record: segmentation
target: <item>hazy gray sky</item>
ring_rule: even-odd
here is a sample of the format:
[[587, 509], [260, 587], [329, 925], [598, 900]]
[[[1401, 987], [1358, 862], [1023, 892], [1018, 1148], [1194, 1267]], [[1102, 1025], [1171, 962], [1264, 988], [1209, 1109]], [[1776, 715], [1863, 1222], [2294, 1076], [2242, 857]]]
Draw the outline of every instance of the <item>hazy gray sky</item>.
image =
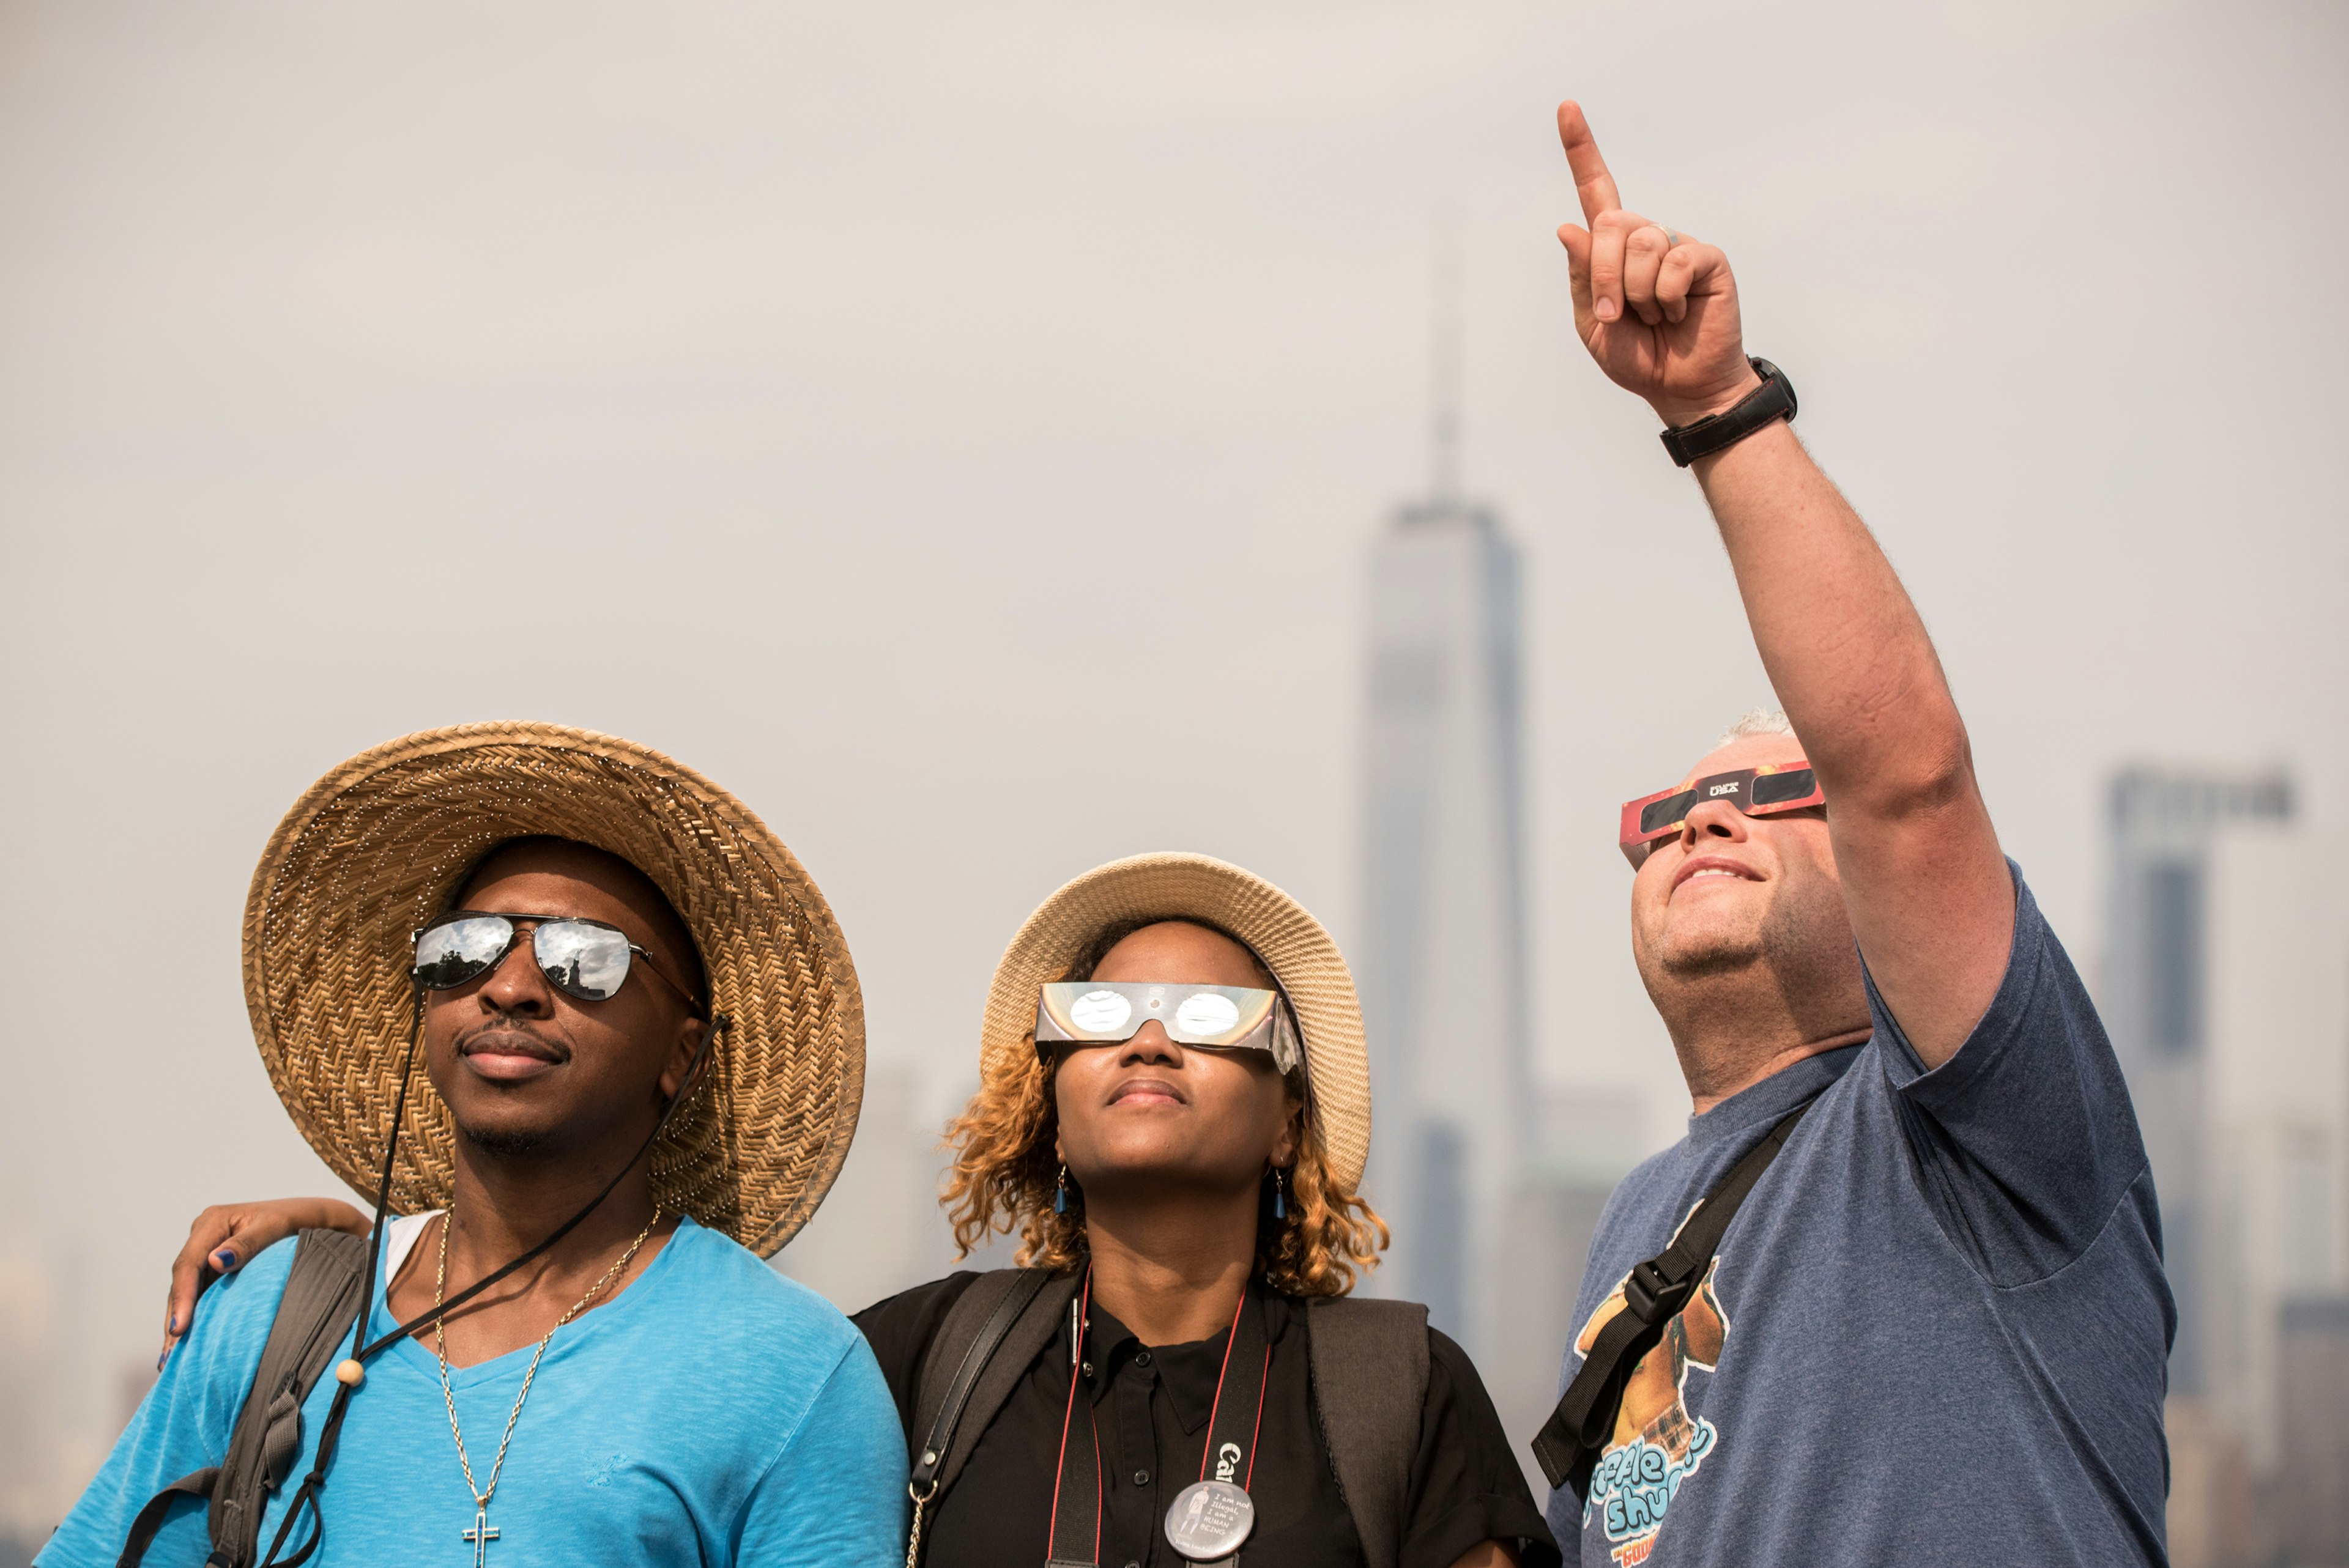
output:
[[1538, 1043], [1553, 1078], [1646, 1084], [1669, 1138], [1676, 1076], [1629, 963], [1615, 804], [1667, 783], [1764, 685], [1698, 494], [1572, 339], [1554, 225], [1575, 212], [1551, 108], [1581, 97], [1631, 205], [1728, 248], [1744, 289], [1750, 342], [1798, 384], [1802, 434], [1880, 532], [1940, 642], [2004, 838], [2084, 961], [2097, 946], [2101, 778], [2137, 755], [2292, 763], [2320, 820], [2349, 816], [2349, 547], [2340, 489], [2349, 14], [2337, 4], [1599, 5], [1131, 4], [803, 5], [28, 4], [0, 3], [0, 469], [8, 750], [0, 799], [11, 994], [0, 1116], [0, 1243], [84, 1238], [99, 1298], [87, 1332], [109, 1357], [153, 1344], [164, 1261], [200, 1202], [331, 1185], [279, 1112], [252, 1047], [237, 980], [239, 913], [258, 851], [302, 788], [347, 754], [422, 726], [526, 716], [612, 730], [672, 751], [742, 795], [792, 843], [833, 899], [865, 979], [874, 1057], [967, 1071], [991, 963], [1024, 913], [1062, 878], [1118, 853], [1188, 847], [1236, 859], [1288, 886], [1345, 938], [1355, 927], [1361, 547], [1423, 475], [1431, 232], [1456, 212], [1465, 270], [1467, 472], [1527, 552]]

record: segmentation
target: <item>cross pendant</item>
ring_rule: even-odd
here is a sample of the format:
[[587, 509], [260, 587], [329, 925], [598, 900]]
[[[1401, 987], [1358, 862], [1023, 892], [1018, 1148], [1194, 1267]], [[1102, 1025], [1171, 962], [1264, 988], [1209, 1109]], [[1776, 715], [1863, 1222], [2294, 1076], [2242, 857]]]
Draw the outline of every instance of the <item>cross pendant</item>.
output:
[[499, 1529], [486, 1525], [486, 1507], [477, 1507], [476, 1522], [472, 1527], [463, 1532], [462, 1539], [475, 1547], [475, 1568], [485, 1568], [486, 1544], [500, 1538]]

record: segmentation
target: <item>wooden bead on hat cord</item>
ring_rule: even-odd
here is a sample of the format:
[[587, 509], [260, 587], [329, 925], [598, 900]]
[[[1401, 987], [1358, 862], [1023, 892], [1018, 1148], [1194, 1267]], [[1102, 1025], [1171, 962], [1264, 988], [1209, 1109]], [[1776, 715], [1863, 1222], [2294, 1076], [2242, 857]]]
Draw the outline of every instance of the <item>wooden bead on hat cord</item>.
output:
[[670, 758], [622, 738], [547, 724], [502, 721], [418, 732], [349, 759], [308, 789], [273, 834], [248, 894], [243, 934], [245, 992], [264, 1063], [298, 1130], [336, 1173], [378, 1200], [358, 1322], [311, 1460], [263, 1561], [274, 1565], [305, 1505], [312, 1532], [281, 1563], [295, 1568], [323, 1548], [319, 1501], [349, 1401], [373, 1356], [431, 1321], [431, 1313], [367, 1343], [387, 1214], [447, 1206], [454, 1133], [445, 1108], [428, 1091], [408, 1103], [422, 1016], [419, 993], [403, 1055], [398, 1013], [414, 978], [403, 939], [440, 907], [468, 868], [505, 839], [551, 834], [614, 852], [652, 878], [686, 922], [708, 969], [710, 997], [730, 1006], [713, 1016], [688, 1074], [696, 1092], [679, 1096], [612, 1186], [533, 1249], [442, 1304], [449, 1312], [543, 1253], [585, 1218], [637, 1161], [648, 1160], [656, 1200], [765, 1255], [782, 1244], [815, 1208], [845, 1157], [863, 1089], [864, 1006], [852, 959], [827, 903], [789, 849], [733, 796]]

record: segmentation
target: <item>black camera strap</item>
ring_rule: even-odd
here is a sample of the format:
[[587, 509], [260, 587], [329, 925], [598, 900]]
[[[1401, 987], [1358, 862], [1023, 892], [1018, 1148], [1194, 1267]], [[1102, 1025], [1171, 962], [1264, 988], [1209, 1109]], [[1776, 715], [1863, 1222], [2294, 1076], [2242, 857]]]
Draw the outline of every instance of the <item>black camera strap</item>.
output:
[[[1091, 1568], [1099, 1563], [1102, 1508], [1101, 1467], [1097, 1427], [1084, 1377], [1083, 1350], [1089, 1321], [1091, 1270], [1089, 1265], [1070, 1305], [1070, 1386], [1048, 1538], [1047, 1568]], [[1083, 1410], [1082, 1430], [1076, 1430], [1078, 1410]]]
[[1712, 1264], [1723, 1235], [1750, 1191], [1781, 1150], [1812, 1102], [1807, 1100], [1784, 1118], [1707, 1194], [1661, 1253], [1633, 1267], [1623, 1284], [1625, 1308], [1607, 1321], [1551, 1416], [1532, 1441], [1531, 1448], [1553, 1488], [1570, 1487], [1578, 1496], [1586, 1496], [1588, 1479], [1611, 1434], [1628, 1380], [1644, 1356], [1659, 1343], [1669, 1321], [1684, 1308]]

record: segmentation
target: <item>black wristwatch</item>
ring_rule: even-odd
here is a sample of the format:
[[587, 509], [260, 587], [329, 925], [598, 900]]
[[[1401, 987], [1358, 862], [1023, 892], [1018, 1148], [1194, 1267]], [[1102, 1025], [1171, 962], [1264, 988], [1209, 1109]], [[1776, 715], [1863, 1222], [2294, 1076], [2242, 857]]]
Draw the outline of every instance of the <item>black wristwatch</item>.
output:
[[1796, 397], [1790, 382], [1775, 366], [1760, 357], [1749, 357], [1749, 363], [1764, 383], [1727, 410], [1661, 432], [1661, 439], [1675, 464], [1686, 469], [1694, 459], [1725, 449], [1782, 418], [1791, 422], [1797, 410]]

